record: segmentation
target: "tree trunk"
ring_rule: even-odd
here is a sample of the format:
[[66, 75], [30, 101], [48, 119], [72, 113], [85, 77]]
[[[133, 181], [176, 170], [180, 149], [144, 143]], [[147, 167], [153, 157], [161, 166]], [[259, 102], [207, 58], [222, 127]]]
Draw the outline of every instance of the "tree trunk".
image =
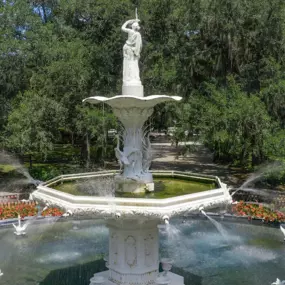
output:
[[40, 5], [42, 6], [43, 15], [44, 23], [47, 23], [47, 17], [46, 13], [45, 4]]
[[32, 168], [32, 156], [33, 155], [29, 154], [29, 168]]
[[87, 153], [86, 162], [86, 168], [89, 169], [90, 165], [90, 145], [89, 136], [87, 132], [86, 134], [86, 149]]
[[74, 134], [75, 133], [71, 132], [71, 143], [73, 147], [74, 145]]

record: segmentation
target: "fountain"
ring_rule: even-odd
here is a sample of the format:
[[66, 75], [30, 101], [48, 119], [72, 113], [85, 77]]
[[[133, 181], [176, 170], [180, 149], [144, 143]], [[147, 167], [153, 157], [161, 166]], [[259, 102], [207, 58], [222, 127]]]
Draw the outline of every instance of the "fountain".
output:
[[[102, 102], [112, 107], [114, 113], [122, 123], [124, 127], [123, 136], [123, 149], [120, 148], [120, 137], [117, 135], [117, 145], [115, 149], [116, 157], [120, 165], [120, 171], [115, 173], [106, 171], [102, 172], [60, 176], [38, 186], [36, 191], [32, 193], [33, 198], [42, 203], [57, 206], [65, 209], [67, 213], [71, 213], [76, 216], [104, 218], [109, 229], [109, 256], [107, 260], [107, 271], [96, 273], [91, 279], [89, 284], [122, 285], [146, 285], [159, 284], [184, 285], [184, 277], [170, 272], [173, 260], [167, 259], [161, 260], [165, 274], [159, 276], [159, 237], [158, 226], [162, 221], [167, 225], [172, 217], [193, 211], [197, 211], [201, 205], [205, 207], [215, 206], [231, 202], [231, 198], [225, 184], [221, 183], [218, 177], [198, 175], [182, 172], [169, 171], [155, 172], [150, 172], [151, 152], [148, 131], [144, 129], [144, 124], [152, 113], [155, 105], [164, 102], [179, 101], [183, 98], [177, 96], [155, 95], [144, 97], [143, 86], [140, 80], [138, 62], [142, 46], [141, 36], [139, 32], [139, 19], [129, 20], [123, 24], [122, 30], [128, 34], [128, 38], [123, 48], [124, 59], [123, 66], [123, 78], [122, 95], [115, 96], [110, 98], [99, 96], [86, 98], [84, 102], [95, 104]], [[114, 177], [115, 193], [143, 194], [154, 190], [154, 182], [153, 178], [155, 175], [161, 177], [167, 177], [199, 181], [210, 181], [216, 185], [216, 189], [196, 193], [175, 195], [163, 199], [147, 198], [134, 198], [102, 196], [76, 196], [56, 190], [51, 187], [61, 181], [93, 178]]]
[[14, 234], [18, 236], [23, 235], [27, 234], [26, 233], [25, 231], [28, 225], [28, 222], [26, 222], [23, 226], [21, 223], [21, 217], [22, 216], [18, 215], [18, 225], [15, 225], [13, 222], [13, 227], [14, 225], [15, 230]]

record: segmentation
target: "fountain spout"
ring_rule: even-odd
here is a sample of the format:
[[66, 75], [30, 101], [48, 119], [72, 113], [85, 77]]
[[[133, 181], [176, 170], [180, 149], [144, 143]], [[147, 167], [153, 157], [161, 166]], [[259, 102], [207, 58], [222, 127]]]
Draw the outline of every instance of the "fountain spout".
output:
[[21, 235], [25, 235], [26, 233], [25, 231], [28, 225], [28, 223], [27, 223], [22, 226], [21, 221], [21, 217], [22, 216], [18, 215], [18, 225], [15, 225], [13, 222], [13, 225], [15, 229], [15, 230], [14, 234], [19, 236]]
[[62, 217], [68, 217], [73, 215], [73, 212], [70, 210], [67, 211], [67, 212], [62, 215]]
[[204, 208], [202, 205], [200, 208], [199, 206], [199, 210], [204, 216], [208, 217], [205, 211], [204, 212]]
[[169, 223], [169, 216], [165, 215], [164, 215], [162, 219], [163, 219], [164, 222], [167, 226]]
[[4, 274], [1, 270], [0, 268], [0, 277], [4, 275]]

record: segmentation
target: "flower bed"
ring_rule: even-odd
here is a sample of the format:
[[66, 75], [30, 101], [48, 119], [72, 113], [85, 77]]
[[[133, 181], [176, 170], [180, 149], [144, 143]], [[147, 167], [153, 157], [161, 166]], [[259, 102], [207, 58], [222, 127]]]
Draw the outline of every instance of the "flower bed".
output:
[[240, 201], [239, 203], [233, 206], [233, 211], [236, 215], [241, 216], [247, 216], [249, 220], [254, 219], [261, 219], [265, 222], [270, 223], [280, 223], [285, 222], [285, 214], [282, 213], [278, 211], [273, 211], [268, 208], [264, 207], [264, 206], [259, 204], [245, 203], [244, 201]]
[[[19, 214], [22, 218], [30, 216], [34, 216], [38, 214], [38, 209], [36, 203], [37, 202], [32, 201], [30, 202], [16, 202], [0, 203], [0, 220], [2, 220], [16, 218], [17, 218]], [[62, 211], [56, 208], [49, 208], [42, 212], [42, 216], [60, 216], [64, 213]]]
[[49, 208], [45, 210], [41, 213], [42, 215], [43, 216], [62, 216], [63, 212], [59, 209], [57, 208]]

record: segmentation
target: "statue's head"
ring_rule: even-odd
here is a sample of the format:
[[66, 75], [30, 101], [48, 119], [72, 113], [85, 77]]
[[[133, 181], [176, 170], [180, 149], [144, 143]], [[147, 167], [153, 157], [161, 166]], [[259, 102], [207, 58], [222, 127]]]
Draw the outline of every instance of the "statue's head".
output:
[[139, 31], [140, 29], [140, 27], [138, 22], [134, 22], [132, 25], [132, 29], [136, 31]]

